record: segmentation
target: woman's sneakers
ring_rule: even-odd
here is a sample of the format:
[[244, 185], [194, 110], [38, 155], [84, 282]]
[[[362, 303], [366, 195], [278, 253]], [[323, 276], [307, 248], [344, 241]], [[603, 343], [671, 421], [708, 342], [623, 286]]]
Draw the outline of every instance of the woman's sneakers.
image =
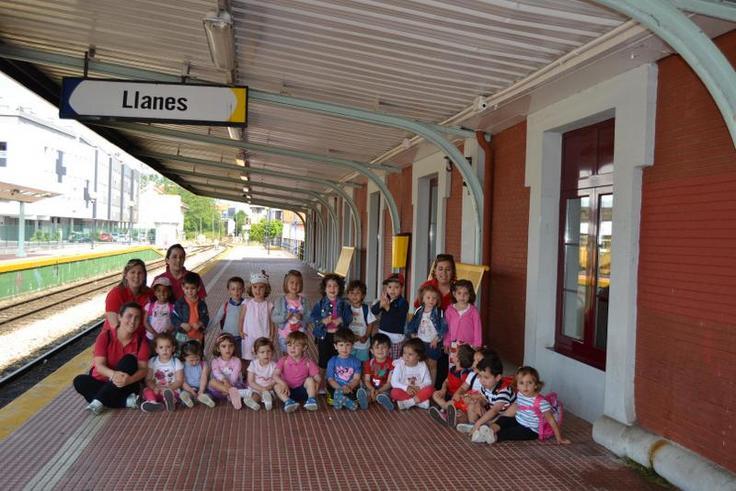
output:
[[138, 395], [133, 393], [134, 394], [129, 394], [127, 398], [126, 399], [126, 408], [131, 409], [138, 409], [139, 407], [139, 397]]
[[236, 387], [231, 387], [228, 391], [229, 398], [231, 403], [233, 407], [237, 410], [241, 409], [242, 405], [242, 400], [239, 389], [235, 388]]
[[174, 393], [171, 389], [164, 389], [163, 393], [164, 403], [165, 407], [168, 412], [173, 412], [175, 409], [176, 399]]
[[101, 414], [104, 411], [105, 407], [99, 400], [95, 399], [94, 399], [87, 405], [85, 409], [91, 413], [92, 415], [97, 416]]
[[394, 409], [394, 405], [390, 398], [387, 394], [383, 393], [381, 393], [376, 397], [376, 401], [383, 407], [387, 410], [389, 411], [393, 411]]
[[493, 444], [496, 440], [496, 436], [490, 427], [483, 425], [478, 430], [474, 431], [471, 437], [471, 441], [474, 443], [480, 443]]
[[367, 392], [364, 388], [360, 387], [356, 392], [356, 397], [361, 410], [367, 410], [369, 401], [368, 400], [368, 396]]
[[259, 411], [260, 409], [260, 404], [256, 401], [250, 396], [246, 396], [248, 397], [243, 398], [243, 401], [246, 406], [251, 409], [255, 411]]

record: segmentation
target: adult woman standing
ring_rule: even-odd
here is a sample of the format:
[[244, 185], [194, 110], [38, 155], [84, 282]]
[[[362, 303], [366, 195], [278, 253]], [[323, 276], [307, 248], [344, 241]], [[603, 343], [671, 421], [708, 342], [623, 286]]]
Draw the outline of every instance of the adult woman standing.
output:
[[[112, 289], [108, 294], [105, 301], [105, 322], [102, 330], [119, 327], [119, 313], [123, 305], [132, 302], [136, 302], [142, 309], [148, 302], [152, 294], [150, 289], [146, 285], [147, 273], [145, 263], [140, 259], [135, 258], [128, 261], [124, 268], [121, 282]], [[139, 328], [144, 331], [143, 319], [141, 315]]]
[[[165, 258], [166, 262], [166, 271], [155, 278], [164, 277], [168, 278], [171, 282], [172, 294], [172, 303], [183, 296], [183, 280], [188, 271], [184, 266], [186, 256], [186, 252], [181, 244], [174, 244], [168, 248]], [[200, 282], [200, 286], [198, 290], [198, 295], [200, 299], [206, 298], [207, 294], [203, 282]]]
[[93, 364], [89, 374], [78, 375], [73, 382], [75, 390], [89, 402], [87, 409], [97, 416], [106, 407], [115, 408], [136, 407], [139, 382], [146, 376], [149, 353], [149, 346], [144, 334], [138, 330], [144, 311], [137, 302], [130, 302], [123, 305], [119, 312], [118, 325], [101, 331], [95, 342]]

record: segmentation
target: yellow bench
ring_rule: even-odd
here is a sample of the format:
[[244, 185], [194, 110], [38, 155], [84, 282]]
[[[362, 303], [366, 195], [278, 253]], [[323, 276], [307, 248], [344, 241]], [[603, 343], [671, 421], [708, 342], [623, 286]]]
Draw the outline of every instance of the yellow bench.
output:
[[[355, 248], [350, 246], [343, 246], [335, 266], [334, 272], [344, 278], [347, 277], [350, 269], [350, 265], [353, 257]], [[324, 274], [319, 274], [322, 276]]]

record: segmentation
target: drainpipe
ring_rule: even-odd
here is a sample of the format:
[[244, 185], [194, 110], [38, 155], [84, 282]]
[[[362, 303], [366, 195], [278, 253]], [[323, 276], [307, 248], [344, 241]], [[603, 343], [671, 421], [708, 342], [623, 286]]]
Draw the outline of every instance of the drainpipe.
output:
[[[482, 243], [482, 264], [491, 266], [492, 254], [493, 188], [494, 167], [493, 163], [492, 148], [488, 140], [486, 140], [486, 133], [481, 131], [476, 131], [476, 139], [478, 144], [484, 151], [483, 211], [484, 222], [481, 226], [481, 230], [485, 231]], [[485, 295], [482, 295], [481, 310], [482, 316], [485, 321], [485, 325], [490, 325], [490, 295], [491, 291], [490, 280], [493, 270], [491, 270], [487, 281], [483, 283], [482, 290], [485, 290]]]

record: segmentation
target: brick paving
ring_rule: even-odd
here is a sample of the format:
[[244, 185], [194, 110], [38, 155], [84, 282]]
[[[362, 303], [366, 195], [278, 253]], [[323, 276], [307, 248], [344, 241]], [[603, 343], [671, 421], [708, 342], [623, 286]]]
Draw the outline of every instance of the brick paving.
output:
[[[315, 414], [301, 410], [289, 415], [280, 410], [254, 412], [245, 408], [237, 412], [225, 404], [212, 409], [201, 406], [169, 413], [147, 414], [131, 410], [109, 411], [97, 419], [83, 411], [84, 401], [69, 388], [0, 445], [4, 489], [183, 489], [485, 489], [499, 487], [510, 489], [657, 489], [592, 440], [590, 424], [567, 413], [564, 429], [573, 444], [565, 447], [535, 442], [516, 442], [485, 446], [471, 444], [465, 436], [433, 423], [425, 411], [389, 412], [375, 406], [364, 412], [335, 411], [320, 401], [321, 407]], [[318, 280], [316, 273], [293, 259], [239, 259], [235, 253], [226, 264], [225, 272], [216, 266], [205, 275], [205, 281], [217, 280], [207, 300], [212, 311], [225, 297], [224, 283], [234, 273], [246, 277], [253, 268], [264, 268], [271, 274], [272, 286], [278, 291], [285, 271], [294, 267], [305, 273], [305, 293], [316, 299]]]

